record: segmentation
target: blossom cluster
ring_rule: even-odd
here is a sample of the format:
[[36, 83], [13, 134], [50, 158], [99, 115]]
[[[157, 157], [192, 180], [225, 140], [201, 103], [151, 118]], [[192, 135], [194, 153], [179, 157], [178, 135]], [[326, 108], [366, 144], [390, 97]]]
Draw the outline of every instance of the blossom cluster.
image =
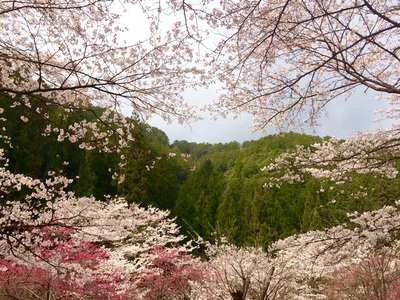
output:
[[399, 158], [400, 148], [398, 136], [399, 132], [397, 126], [393, 126], [392, 128], [385, 130], [367, 133], [360, 133], [346, 140], [331, 138], [321, 143], [315, 144], [311, 147], [297, 146], [295, 151], [286, 152], [276, 158], [274, 163], [272, 163], [261, 170], [272, 173], [271, 180], [267, 185], [273, 186], [278, 185], [283, 182], [299, 182], [304, 181], [305, 173], [317, 178], [333, 181], [338, 185], [351, 180], [351, 174], [355, 172], [361, 174], [373, 173], [381, 175], [388, 178], [394, 178], [398, 175], [398, 171], [394, 162]]

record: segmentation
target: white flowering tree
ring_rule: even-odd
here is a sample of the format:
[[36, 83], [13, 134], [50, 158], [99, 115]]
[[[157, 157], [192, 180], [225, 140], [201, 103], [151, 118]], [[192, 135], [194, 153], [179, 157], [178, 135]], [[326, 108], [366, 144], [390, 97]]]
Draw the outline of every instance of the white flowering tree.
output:
[[[390, 99], [397, 105], [400, 88], [397, 75], [399, 68], [398, 36], [400, 24], [398, 2], [393, 0], [377, 1], [358, 0], [354, 1], [343, 0], [339, 1], [324, 0], [310, 1], [285, 0], [271, 1], [223, 1], [212, 5], [211, 1], [203, 1], [203, 6], [188, 1], [170, 1], [173, 8], [184, 11], [187, 23], [200, 18], [209, 24], [211, 32], [215, 34], [220, 41], [212, 53], [208, 57], [218, 78], [224, 83], [223, 93], [217, 104], [217, 109], [238, 112], [247, 111], [259, 118], [254, 127], [261, 129], [268, 125], [274, 125], [285, 130], [285, 126], [306, 125], [315, 125], [326, 104], [338, 97], [347, 97], [358, 87], [375, 91]], [[187, 25], [186, 30], [194, 29]]]
[[[3, 124], [8, 121], [6, 116], [17, 116], [12, 122], [36, 123], [38, 116], [43, 120], [42, 135], [55, 137], [60, 142], [76, 143], [80, 149], [120, 153], [120, 168], [125, 164], [122, 148], [134, 145], [133, 124], [123, 113], [124, 107], [129, 105], [135, 116], [145, 120], [156, 113], [168, 121], [175, 119], [182, 123], [195, 118], [192, 108], [184, 102], [181, 93], [186, 87], [194, 86], [202, 72], [193, 67], [191, 51], [183, 35], [166, 31], [159, 27], [158, 13], [151, 2], [135, 1], [85, 0], [15, 1], [0, 2], [0, 120]], [[51, 170], [45, 178], [34, 178], [26, 174], [14, 173], [7, 158], [8, 150], [14, 147], [12, 134], [4, 126], [1, 130], [0, 175], [0, 298], [27, 299], [139, 299], [147, 294], [146, 285], [140, 291], [136, 284], [155, 258], [154, 250], [174, 252], [174, 261], [181, 261], [180, 255], [191, 251], [191, 246], [184, 244], [178, 228], [167, 212], [150, 207], [145, 209], [134, 204], [129, 205], [122, 199], [108, 197], [108, 201], [100, 202], [92, 197], [77, 197], [70, 188], [73, 179], [64, 177], [59, 170]], [[130, 32], [122, 22], [120, 14], [129, 12], [134, 19], [142, 13], [148, 20], [139, 31]], [[115, 172], [114, 179], [124, 179]], [[185, 272], [176, 275], [183, 279]], [[141, 31], [150, 33], [145, 37]], [[7, 114], [14, 109], [16, 114]], [[65, 167], [69, 162], [61, 162]], [[190, 289], [185, 285], [185, 293]]]
[[[191, 51], [181, 35], [166, 34], [160, 30], [151, 3], [144, 4], [140, 1], [99, 1], [95, 0], [71, 1], [0, 1], [0, 95], [2, 106], [0, 110], [1, 122], [7, 122], [3, 112], [21, 106], [43, 119], [46, 125], [42, 134], [57, 136], [57, 141], [75, 143], [82, 149], [106, 152], [117, 151], [132, 144], [133, 124], [122, 114], [124, 106], [130, 105], [135, 115], [145, 119], [155, 114], [161, 115], [166, 120], [177, 119], [180, 123], [195, 117], [191, 108], [185, 104], [180, 92], [195, 82], [194, 78], [202, 73], [187, 64], [191, 59]], [[104, 205], [89, 198], [77, 198], [68, 187], [72, 180], [50, 171], [47, 178], [33, 178], [26, 174], [15, 174], [8, 168], [7, 149], [13, 147], [13, 138], [2, 127], [0, 158], [0, 228], [2, 255], [7, 258], [12, 254], [22, 262], [37, 263], [36, 259], [59, 267], [59, 263], [45, 259], [40, 254], [41, 229], [50, 227], [70, 229], [64, 236], [87, 243], [111, 245], [122, 261], [129, 256], [134, 266], [144, 266], [137, 261], [141, 255], [154, 246], [176, 245], [182, 238], [173, 222], [167, 219], [167, 213], [150, 208], [146, 210], [133, 205], [129, 208], [121, 199]], [[148, 17], [149, 36], [140, 39], [128, 32], [119, 15], [129, 10], [134, 11], [130, 17], [134, 18], [139, 12]], [[20, 122], [31, 123], [29, 115], [22, 114], [17, 117]], [[70, 117], [82, 113], [79, 118]]]
[[[187, 0], [183, 1], [169, 1], [172, 8], [181, 12], [185, 20], [182, 24], [182, 30], [201, 35], [206, 22], [209, 26], [208, 32], [217, 45], [203, 59], [208, 62], [211, 72], [223, 85], [219, 99], [209, 108], [220, 114], [248, 112], [254, 116], [254, 130], [265, 130], [272, 125], [282, 132], [288, 129], [318, 125], [318, 118], [326, 113], [326, 105], [336, 99], [347, 99], [358, 89], [381, 101], [383, 118], [395, 123], [399, 116], [398, 112], [400, 88], [398, 73], [400, 68], [399, 45], [400, 22], [398, 1], [350, 0], [333, 1], [329, 0], [305, 1], [280, 0], [276, 1], [221, 1], [217, 4], [210, 1], [197, 2]], [[358, 172], [376, 171], [395, 176], [390, 164], [399, 157], [399, 126], [394, 127], [376, 133], [360, 134], [340, 146], [338, 141], [327, 142], [316, 150], [317, 154], [311, 157], [301, 149], [295, 155], [304, 172], [311, 162], [317, 164], [316, 168], [306, 170], [314, 175], [337, 178], [343, 171], [354, 170]], [[324, 173], [320, 170], [330, 169], [330, 173]]]
[[69, 181], [63, 177], [55, 177], [53, 181], [43, 182], [19, 175], [15, 175], [1, 168], [1, 192], [7, 192], [10, 187], [30, 190], [23, 202], [8, 202], [0, 207], [0, 276], [2, 280], [0, 287], [0, 294], [15, 299], [43, 299], [46, 292], [52, 300], [63, 296], [72, 299], [103, 299], [107, 298], [120, 299], [141, 298], [136, 285], [141, 279], [141, 274], [146, 272], [155, 256], [154, 249], [174, 249], [177, 261], [180, 253], [189, 253], [192, 249], [191, 245], [182, 243], [184, 237], [179, 234], [179, 229], [172, 219], [168, 218], [168, 213], [151, 207], [144, 209], [135, 204], [129, 206], [122, 198], [102, 202], [86, 197], [78, 198], [71, 192], [64, 191]]
[[260, 300], [269, 299], [286, 299], [293, 293], [294, 285], [289, 283], [294, 280], [294, 270], [286, 267], [287, 264], [286, 257], [280, 256], [275, 253], [269, 253], [253, 247], [240, 247], [232, 245], [226, 242], [219, 244], [208, 244], [206, 253], [207, 255], [206, 270], [210, 276], [202, 281], [202, 289], [203, 295], [207, 295], [206, 299], [231, 299], [235, 300], [254, 299]]
[[393, 206], [387, 206], [374, 212], [356, 213], [351, 215], [349, 224], [345, 224], [321, 231], [313, 231], [292, 236], [274, 243], [267, 249], [259, 249], [251, 247], [238, 247], [225, 242], [218, 244], [207, 244], [207, 260], [204, 264], [208, 274], [197, 287], [205, 299], [231, 299], [236, 300], [255, 299], [259, 300], [274, 299], [295, 299], [299, 300], [320, 299], [397, 299], [399, 294], [398, 284], [400, 279], [400, 259], [399, 255], [400, 245], [398, 238], [400, 226], [399, 201]]
[[[12, 106], [22, 105], [32, 109], [38, 114], [49, 121], [46, 133], [57, 132], [60, 141], [66, 139], [72, 142], [79, 142], [82, 148], [92, 148], [99, 145], [104, 151], [109, 151], [111, 146], [118, 147], [124, 146], [130, 138], [130, 126], [121, 114], [121, 108], [125, 105], [131, 106], [136, 114], [145, 119], [157, 113], [167, 120], [177, 119], [181, 123], [193, 118], [193, 110], [184, 102], [180, 93], [184, 88], [193, 84], [195, 76], [201, 73], [187, 63], [191, 61], [191, 51], [184, 41], [182, 36], [161, 33], [151, 9], [140, 1], [125, 1], [119, 2], [107, 0], [69, 1], [28, 1], [2, 1], [0, 5], [0, 95], [10, 100]], [[49, 107], [63, 107], [65, 115], [84, 110], [92, 113], [97, 122], [78, 122], [65, 128], [60, 128], [60, 123], [50, 122], [47, 109]], [[134, 12], [129, 17], [133, 18], [142, 13], [148, 16], [148, 23], [144, 23], [143, 31], [147, 33], [149, 26], [150, 34], [141, 40], [129, 32], [120, 19], [121, 15], [127, 8]], [[21, 116], [21, 120], [25, 122], [29, 121], [26, 116]]]
[[322, 231], [314, 231], [287, 238], [273, 244], [270, 250], [278, 250], [280, 255], [289, 257], [287, 267], [297, 270], [294, 280], [298, 285], [296, 298], [301, 299], [312, 299], [312, 297], [326, 299], [392, 299], [391, 297], [398, 294], [397, 283], [399, 279], [399, 245], [398, 235], [400, 227], [399, 204], [398, 200], [394, 206], [387, 206], [374, 212], [356, 213], [350, 216], [350, 223], [338, 226]]

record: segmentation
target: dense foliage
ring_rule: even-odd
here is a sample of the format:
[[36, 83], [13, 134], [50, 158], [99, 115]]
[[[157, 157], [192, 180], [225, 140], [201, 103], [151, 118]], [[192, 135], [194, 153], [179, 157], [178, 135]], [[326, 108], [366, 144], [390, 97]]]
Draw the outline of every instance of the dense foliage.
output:
[[[260, 168], [273, 162], [279, 155], [300, 145], [307, 147], [325, 140], [319, 137], [287, 132], [284, 136], [273, 135], [254, 141], [240, 143], [214, 144], [175, 141], [170, 144], [167, 135], [157, 128], [149, 128], [137, 122], [133, 134], [135, 142], [123, 152], [127, 163], [118, 171], [125, 180], [119, 183], [112, 173], [118, 169], [119, 154], [84, 150], [72, 143], [59, 143], [56, 136], [43, 137], [41, 133], [45, 128], [40, 118], [30, 115], [20, 107], [4, 111], [9, 121], [4, 124], [13, 134], [10, 141], [14, 147], [8, 149], [9, 167], [13, 172], [30, 174], [36, 178], [47, 179], [50, 172], [60, 172], [73, 180], [69, 187], [78, 196], [94, 196], [98, 199], [105, 199], [104, 195], [114, 196], [118, 194], [131, 203], [171, 210], [186, 236], [198, 235], [211, 241], [215, 239], [215, 234], [227, 237], [229, 241], [239, 245], [266, 247], [276, 240], [297, 233], [323, 229], [341, 224], [347, 220], [347, 213], [369, 211], [393, 204], [400, 194], [400, 179], [388, 179], [377, 174], [352, 174], [351, 182], [340, 185], [308, 176], [304, 182], [284, 183], [279, 187], [264, 185], [273, 179], [277, 172], [265, 172]], [[17, 113], [28, 115], [31, 121], [25, 123], [11, 115]], [[56, 118], [58, 111], [54, 110], [50, 113]], [[27, 134], [34, 142], [27, 142]]]

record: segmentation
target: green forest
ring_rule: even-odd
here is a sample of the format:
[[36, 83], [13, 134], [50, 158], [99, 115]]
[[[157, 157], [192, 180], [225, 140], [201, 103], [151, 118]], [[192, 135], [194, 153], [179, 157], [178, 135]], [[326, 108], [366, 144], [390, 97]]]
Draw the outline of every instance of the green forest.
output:
[[[135, 123], [134, 141], [130, 147], [118, 153], [109, 153], [81, 149], [75, 142], [57, 142], [57, 134], [46, 128], [46, 121], [37, 115], [34, 107], [18, 106], [11, 108], [7, 98], [2, 98], [0, 106], [5, 109], [1, 126], [11, 138], [2, 141], [6, 153], [8, 167], [13, 173], [27, 174], [33, 178], [45, 179], [54, 174], [62, 174], [74, 181], [69, 187], [79, 196], [92, 196], [105, 200], [105, 195], [123, 197], [130, 203], [136, 203], [144, 207], [150, 206], [170, 210], [185, 236], [192, 237], [198, 235], [208, 240], [223, 236], [238, 246], [260, 246], [266, 248], [274, 241], [294, 234], [333, 227], [346, 221], [348, 212], [374, 210], [389, 204], [400, 195], [400, 178], [388, 179], [372, 173], [367, 175], [353, 174], [345, 185], [319, 180], [310, 176], [302, 183], [283, 183], [280, 188], [266, 185], [273, 174], [260, 170], [265, 166], [273, 162], [278, 155], [299, 145], [310, 147], [328, 138], [290, 132], [283, 135], [270, 135], [258, 140], [214, 144], [189, 142], [184, 140], [169, 141], [168, 136], [158, 128], [150, 128], [134, 119], [127, 120]], [[102, 110], [93, 106], [92, 112], [65, 114], [62, 108], [46, 106], [49, 121], [63, 128], [82, 120], [90, 120]], [[22, 200], [24, 195], [23, 190], [10, 193], [1, 201]], [[124, 181], [119, 183], [113, 175], [115, 171], [124, 177]], [[25, 116], [29, 121], [23, 122], [19, 116]], [[124, 162], [121, 167], [121, 156]]]

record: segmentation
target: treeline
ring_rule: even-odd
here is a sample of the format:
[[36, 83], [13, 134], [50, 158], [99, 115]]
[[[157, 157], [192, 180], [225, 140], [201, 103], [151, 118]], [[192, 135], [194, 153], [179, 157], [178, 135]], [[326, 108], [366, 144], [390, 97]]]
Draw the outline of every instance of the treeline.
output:
[[[2, 117], [6, 119], [1, 126], [11, 139], [1, 139], [8, 158], [7, 168], [15, 173], [28, 174], [34, 178], [46, 179], [50, 173], [62, 174], [74, 180], [70, 187], [78, 196], [93, 196], [101, 200], [107, 195], [125, 197], [128, 203], [137, 203], [143, 206], [150, 205], [170, 210], [182, 229], [182, 233], [188, 236], [196, 234], [211, 240], [217, 235], [225, 236], [235, 244], [267, 247], [272, 241], [298, 233], [327, 228], [346, 222], [348, 212], [378, 209], [398, 198], [400, 194], [399, 179], [389, 180], [376, 174], [368, 175], [353, 174], [350, 181], [344, 186], [329, 182], [322, 182], [314, 178], [306, 178], [304, 183], [282, 184], [281, 188], [264, 186], [273, 175], [260, 169], [271, 163], [278, 155], [299, 145], [310, 146], [323, 140], [319, 137], [289, 132], [282, 136], [271, 135], [255, 141], [222, 143], [214, 144], [177, 141], [171, 143], [164, 132], [156, 128], [150, 128], [134, 119], [128, 120], [135, 123], [134, 142], [120, 153], [110, 153], [82, 150], [76, 142], [58, 142], [56, 132], [46, 133], [45, 123], [32, 107], [17, 106], [3, 111]], [[82, 112], [66, 116], [59, 107], [46, 107], [48, 117], [56, 124], [65, 128], [79, 120], [92, 120], [94, 113], [101, 113], [101, 109], [93, 107], [93, 112]], [[22, 199], [23, 191], [16, 191], [7, 195], [5, 201]], [[117, 172], [126, 179], [121, 183], [112, 175]], [[9, 107], [8, 99], [0, 99], [2, 108]], [[125, 165], [120, 169], [121, 156]], [[27, 117], [22, 120], [21, 115]]]

